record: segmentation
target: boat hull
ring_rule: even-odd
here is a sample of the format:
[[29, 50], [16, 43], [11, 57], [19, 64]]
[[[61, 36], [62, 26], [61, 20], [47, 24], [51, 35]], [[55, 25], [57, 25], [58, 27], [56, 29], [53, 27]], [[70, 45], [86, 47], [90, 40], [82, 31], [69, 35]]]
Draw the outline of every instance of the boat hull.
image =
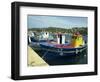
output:
[[51, 54], [59, 56], [67, 56], [78, 55], [83, 52], [87, 49], [87, 45], [82, 46], [78, 48], [58, 48], [54, 47], [51, 45], [52, 46], [41, 44], [40, 45], [41, 49], [44, 53]]

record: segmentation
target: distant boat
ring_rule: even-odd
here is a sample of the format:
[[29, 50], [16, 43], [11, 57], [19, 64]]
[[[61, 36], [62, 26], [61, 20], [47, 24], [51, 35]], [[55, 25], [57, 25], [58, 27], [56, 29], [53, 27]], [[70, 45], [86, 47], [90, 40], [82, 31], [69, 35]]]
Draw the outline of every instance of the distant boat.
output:
[[42, 42], [46, 42], [48, 40], [53, 40], [54, 39], [52, 35], [53, 34], [45, 31], [43, 33], [42, 31], [39, 35], [39, 41]]
[[28, 44], [32, 43], [33, 42], [37, 42], [39, 40], [35, 39], [35, 33], [31, 31], [28, 33]]

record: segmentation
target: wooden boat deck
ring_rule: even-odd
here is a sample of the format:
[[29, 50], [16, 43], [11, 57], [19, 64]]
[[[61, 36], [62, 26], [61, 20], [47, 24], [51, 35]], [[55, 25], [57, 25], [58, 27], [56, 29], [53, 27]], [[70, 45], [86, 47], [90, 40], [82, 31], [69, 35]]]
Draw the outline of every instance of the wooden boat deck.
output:
[[48, 63], [47, 63], [35, 52], [32, 48], [28, 46], [28, 66], [36, 66], [34, 67], [39, 66], [49, 66]]

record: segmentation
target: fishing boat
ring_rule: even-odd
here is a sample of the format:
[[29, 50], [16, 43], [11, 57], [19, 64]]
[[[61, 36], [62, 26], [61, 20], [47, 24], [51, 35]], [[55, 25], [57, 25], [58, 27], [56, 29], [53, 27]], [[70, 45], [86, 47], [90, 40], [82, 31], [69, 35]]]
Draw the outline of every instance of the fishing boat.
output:
[[45, 32], [41, 32], [39, 35], [39, 42], [47, 42], [49, 40], [50, 41], [54, 39], [53, 36], [53, 34], [49, 32], [43, 31]]
[[71, 36], [71, 41], [70, 42], [66, 42], [67, 37], [66, 39], [65, 34], [59, 33], [57, 33], [56, 36], [56, 38], [57, 36], [56, 41], [49, 41], [41, 43], [40, 42], [40, 46], [43, 52], [45, 52], [43, 56], [43, 57], [49, 54], [52, 54], [60, 56], [65, 56], [78, 55], [83, 52], [83, 51], [87, 49], [87, 44], [85, 44], [83, 37], [80, 33], [76, 33]]
[[28, 35], [28, 44], [31, 45], [37, 45], [38, 43], [38, 47], [40, 43], [43, 43], [49, 41], [54, 41], [53, 34], [45, 31], [43, 32], [33, 34], [35, 33], [33, 32], [29, 32]]

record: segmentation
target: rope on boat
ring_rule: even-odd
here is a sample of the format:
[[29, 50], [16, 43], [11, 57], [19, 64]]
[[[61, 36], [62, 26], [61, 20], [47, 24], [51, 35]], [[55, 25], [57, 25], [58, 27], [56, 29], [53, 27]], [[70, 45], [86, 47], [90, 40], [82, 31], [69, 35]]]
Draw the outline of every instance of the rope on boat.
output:
[[[39, 50], [45, 50], [49, 52], [54, 52], [59, 53], [63, 52], [61, 53], [74, 53], [78, 54], [80, 52], [85, 51], [83, 50], [87, 49], [87, 47], [84, 48], [79, 50], [78, 49], [70, 51], [64, 51], [61, 49], [57, 49], [57, 51], [54, 47], [54, 49], [50, 49], [42, 48]], [[38, 48], [32, 48], [35, 49], [40, 49]]]

